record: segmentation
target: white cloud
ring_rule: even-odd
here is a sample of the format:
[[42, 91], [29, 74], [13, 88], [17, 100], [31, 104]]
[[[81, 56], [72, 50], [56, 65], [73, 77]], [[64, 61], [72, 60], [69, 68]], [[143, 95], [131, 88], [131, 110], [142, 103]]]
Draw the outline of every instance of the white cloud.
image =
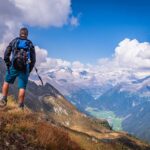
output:
[[119, 45], [115, 50], [115, 56], [114, 61], [117, 62], [120, 67], [133, 68], [133, 69], [142, 68], [150, 68], [150, 43], [145, 42], [143, 43], [138, 42], [140, 41], [134, 40], [126, 39], [119, 43]]
[[84, 65], [85, 64], [83, 64], [79, 61], [74, 61], [72, 64], [72, 68], [74, 69], [81, 70], [85, 68]]
[[[49, 58], [47, 50], [41, 48], [36, 45], [37, 59], [37, 67], [39, 67], [42, 73], [48, 72], [50, 70], [55, 69], [66, 68], [70, 68], [73, 70], [73, 74], [80, 78], [79, 72], [83, 70], [88, 70], [91, 74], [91, 76], [96, 77], [100, 81], [107, 79], [115, 79], [124, 75], [127, 76], [133, 73], [144, 76], [150, 74], [150, 43], [146, 42], [141, 43], [135, 39], [134, 40], [126, 39], [119, 43], [115, 50], [115, 52], [112, 58], [108, 58], [100, 59], [97, 65], [94, 66], [89, 64], [90, 65], [83, 64], [79, 61], [71, 62], [60, 59]], [[11, 40], [14, 35], [17, 36], [19, 27], [25, 24], [33, 26], [47, 27], [50, 26], [60, 27], [66, 24], [70, 24], [73, 26], [79, 26], [79, 16], [76, 17], [72, 16], [71, 0], [26, 0], [22, 1], [18, 0], [0, 0], [0, 20], [2, 20], [0, 23], [0, 56], [3, 56], [4, 50], [9, 40]], [[67, 75], [62, 75], [70, 78], [71, 78], [69, 72], [67, 72]], [[63, 74], [61, 73], [60, 76]], [[78, 78], [75, 79], [78, 80]]]
[[48, 51], [45, 49], [43, 49], [37, 46], [35, 46], [36, 52], [36, 60], [37, 58], [36, 65], [37, 67], [43, 70], [47, 70], [48, 71], [50, 69], [56, 69], [60, 68], [58, 69], [65, 67], [63, 68], [67, 67], [71, 67], [71, 63], [68, 61], [67, 61], [60, 59], [50, 58], [48, 55]]
[[[72, 20], [71, 15], [72, 15], [71, 0], [0, 0], [0, 47], [1, 51], [0, 52], [0, 56], [3, 56], [4, 50], [5, 49], [9, 41], [16, 36], [18, 36], [18, 29], [25, 24], [26, 25], [44, 27], [49, 27], [53, 26], [56, 27], [60, 27], [67, 24], [70, 24], [70, 20]], [[73, 20], [76, 20], [75, 16]]]
[[5, 43], [1, 43], [0, 46], [0, 57], [4, 58], [3, 57], [6, 46], [6, 44]]
[[36, 65], [38, 66], [42, 63], [46, 63], [48, 55], [48, 54], [47, 50], [41, 48], [37, 46], [35, 46], [36, 54]]
[[70, 13], [71, 15], [71, 0], [26, 0], [22, 1], [18, 0], [11, 0], [14, 4], [20, 11], [23, 15], [22, 15], [23, 17], [21, 21], [21, 22], [34, 26], [40, 26], [44, 27], [49, 26], [53, 26], [60, 27], [67, 23], [67, 20]]
[[[83, 64], [79, 61], [77, 61], [71, 62], [60, 59], [56, 59], [48, 57], [48, 55], [47, 51], [38, 47], [36, 47], [38, 64], [38, 66], [42, 71], [40, 72], [45, 74], [45, 72], [53, 71], [57, 72], [58, 78], [64, 78], [68, 80], [72, 80], [72, 82], [78, 82], [82, 83], [82, 79], [80, 76], [80, 72], [83, 71], [88, 71], [88, 75], [87, 80], [83, 79], [84, 84], [86, 80], [89, 83], [91, 79], [97, 80], [97, 84], [102, 83], [104, 83], [110, 80], [116, 83], [124, 81], [128, 81], [131, 76], [141, 77], [149, 75], [150, 73], [150, 61], [149, 57], [150, 53], [150, 44], [145, 42], [141, 43], [136, 40], [135, 40], [126, 39], [119, 43], [115, 50], [115, 53], [112, 58], [105, 58], [98, 60], [98, 61], [97, 65]], [[68, 71], [68, 67], [69, 68], [73, 71], [72, 72]], [[62, 68], [66, 68], [66, 71], [62, 70]]]
[[150, 75], [150, 43], [146, 42], [141, 43], [137, 40], [136, 39], [132, 40], [128, 39], [124, 39], [124, 40], [120, 42], [116, 48], [112, 58], [104, 58], [99, 60], [98, 63], [93, 69], [96, 75], [99, 82], [105, 82], [109, 80], [113, 80], [115, 82], [127, 82], [133, 77], [138, 78], [142, 78], [146, 76]]
[[[12, 33], [12, 35], [14, 35], [20, 26], [24, 24], [26, 25], [44, 27], [48, 27], [52, 26], [56, 27], [60, 27], [64, 25], [69, 24], [72, 19], [68, 16], [72, 15], [71, 2], [71, 0], [26, 0], [22, 1], [18, 0], [0, 0], [0, 19], [2, 20], [0, 23], [0, 39], [3, 39], [3, 35], [4, 36], [8, 33]], [[75, 16], [73, 20], [76, 20]]]
[[79, 18], [77, 17], [72, 16], [70, 19], [70, 24], [75, 27], [79, 26]]
[[9, 36], [10, 38], [8, 39], [10, 39], [16, 30], [14, 29], [17, 28], [19, 24], [18, 20], [21, 19], [21, 14], [19, 10], [17, 8], [11, 1], [7, 0], [0, 0], [0, 21], [1, 19], [0, 24], [0, 42], [4, 42]]

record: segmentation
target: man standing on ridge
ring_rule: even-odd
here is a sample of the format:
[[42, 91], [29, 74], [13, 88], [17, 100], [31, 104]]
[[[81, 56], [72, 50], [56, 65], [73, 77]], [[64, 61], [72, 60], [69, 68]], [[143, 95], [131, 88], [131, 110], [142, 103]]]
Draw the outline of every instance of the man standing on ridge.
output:
[[[7, 48], [6, 49], [4, 55], [4, 60], [6, 64], [7, 68], [6, 74], [5, 76], [5, 80], [2, 88], [2, 92], [3, 96], [1, 100], [0, 101], [0, 107], [3, 107], [7, 105], [7, 97], [9, 89], [9, 84], [13, 84], [17, 76], [18, 78], [18, 84], [19, 92], [18, 96], [19, 108], [23, 109], [24, 107], [25, 90], [27, 85], [29, 75], [32, 70], [34, 66], [36, 61], [36, 57], [34, 45], [32, 43], [28, 38], [28, 29], [26, 28], [21, 28], [19, 37], [18, 37], [11, 41]], [[11, 59], [10, 61], [10, 57], [12, 55]]]

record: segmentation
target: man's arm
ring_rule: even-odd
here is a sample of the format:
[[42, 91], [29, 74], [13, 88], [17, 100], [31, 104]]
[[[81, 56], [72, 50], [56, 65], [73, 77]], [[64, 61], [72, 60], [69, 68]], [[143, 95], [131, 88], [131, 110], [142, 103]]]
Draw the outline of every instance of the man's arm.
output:
[[4, 56], [4, 60], [7, 66], [10, 66], [11, 64], [10, 57], [12, 50], [13, 45], [15, 41], [16, 40], [14, 40], [10, 42], [5, 51]]
[[34, 45], [33, 45], [31, 41], [31, 47], [30, 51], [31, 49], [30, 55], [31, 59], [30, 72], [31, 72], [36, 62], [36, 54]]

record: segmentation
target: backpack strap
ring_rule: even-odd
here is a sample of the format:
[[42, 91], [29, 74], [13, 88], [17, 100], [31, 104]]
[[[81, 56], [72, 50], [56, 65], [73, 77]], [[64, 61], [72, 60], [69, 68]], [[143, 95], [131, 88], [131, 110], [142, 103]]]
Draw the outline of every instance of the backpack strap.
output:
[[29, 48], [27, 50], [27, 61], [26, 72], [28, 76], [30, 72], [30, 68], [31, 58], [31, 53], [30, 55], [31, 49], [31, 42], [28, 40], [27, 39], [29, 46]]
[[19, 40], [19, 38], [16, 38], [13, 43], [12, 46], [12, 60], [11, 61], [13, 66], [15, 55], [15, 49], [17, 49], [17, 45]]

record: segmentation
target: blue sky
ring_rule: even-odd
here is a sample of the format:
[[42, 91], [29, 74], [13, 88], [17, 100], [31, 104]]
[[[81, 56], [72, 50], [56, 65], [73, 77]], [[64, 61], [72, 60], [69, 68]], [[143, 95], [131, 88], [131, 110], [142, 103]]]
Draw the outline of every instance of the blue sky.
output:
[[45, 28], [35, 27], [29, 29], [31, 33], [30, 38], [33, 40], [34, 44], [38, 45], [43, 48], [47, 49], [50, 57], [64, 59], [70, 61], [74, 61], [78, 60], [83, 63], [89, 63], [94, 64], [100, 58], [111, 57], [114, 52], [114, 49], [117, 47], [118, 43], [126, 38], [135, 39], [139, 40], [140, 42], [149, 41], [150, 39], [150, 0], [72, 0], [72, 7], [73, 15], [79, 16], [79, 26], [75, 27], [71, 27], [70, 25], [66, 25], [58, 28], [54, 27], [49, 27]]

